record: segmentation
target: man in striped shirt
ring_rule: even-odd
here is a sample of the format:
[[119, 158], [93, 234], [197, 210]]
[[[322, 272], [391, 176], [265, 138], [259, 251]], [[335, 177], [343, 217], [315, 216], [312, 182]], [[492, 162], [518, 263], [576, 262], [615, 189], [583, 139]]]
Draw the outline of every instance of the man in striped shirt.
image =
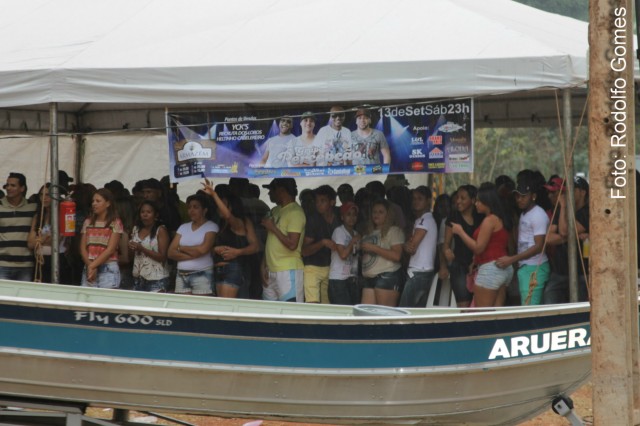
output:
[[11, 172], [4, 187], [6, 195], [0, 202], [0, 279], [28, 281], [32, 280], [34, 264], [34, 256], [27, 246], [27, 238], [31, 227], [32, 219], [36, 211], [37, 204], [28, 203], [26, 199], [27, 186], [24, 174]]

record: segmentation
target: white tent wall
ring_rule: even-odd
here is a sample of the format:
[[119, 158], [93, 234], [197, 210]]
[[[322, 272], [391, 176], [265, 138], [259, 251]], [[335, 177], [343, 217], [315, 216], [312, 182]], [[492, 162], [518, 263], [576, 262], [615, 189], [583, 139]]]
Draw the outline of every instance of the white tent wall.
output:
[[[10, 172], [16, 172], [24, 174], [27, 179], [28, 195], [36, 193], [43, 184], [50, 181], [50, 165], [49, 140], [48, 136], [22, 134], [23, 135], [7, 134], [0, 134], [0, 152], [2, 152], [2, 161], [0, 161], [0, 181], [3, 185]], [[75, 162], [75, 144], [70, 136], [58, 137], [59, 170], [65, 170], [72, 178]]]

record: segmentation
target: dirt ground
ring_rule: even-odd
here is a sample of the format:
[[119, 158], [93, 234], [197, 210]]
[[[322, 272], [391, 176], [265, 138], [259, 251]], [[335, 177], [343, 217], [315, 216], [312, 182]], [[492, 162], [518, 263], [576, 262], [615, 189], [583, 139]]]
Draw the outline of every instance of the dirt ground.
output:
[[[214, 417], [195, 416], [176, 414], [165, 414], [168, 416], [198, 426], [242, 426], [248, 423], [251, 426], [272, 426], [320, 426], [317, 424], [295, 423], [290, 422], [270, 421], [264, 421], [260, 424], [257, 419], [225, 419]], [[592, 418], [592, 389], [591, 384], [587, 384], [575, 392], [571, 397], [574, 403], [574, 408], [577, 415], [583, 419], [587, 425], [591, 424]], [[535, 418], [520, 424], [519, 426], [563, 426], [572, 424], [566, 419], [556, 414], [551, 409]], [[158, 425], [177, 425], [178, 423], [160, 419], [152, 419], [149, 414], [132, 412], [130, 420], [141, 422], [147, 422]], [[105, 418], [111, 418], [111, 411], [95, 408], [89, 410], [88, 414], [94, 417]]]

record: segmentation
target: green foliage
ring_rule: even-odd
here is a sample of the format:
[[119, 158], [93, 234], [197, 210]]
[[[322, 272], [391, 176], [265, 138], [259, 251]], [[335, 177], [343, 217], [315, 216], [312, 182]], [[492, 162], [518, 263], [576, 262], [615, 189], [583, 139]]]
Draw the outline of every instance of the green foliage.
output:
[[[492, 181], [499, 175], [508, 175], [514, 179], [520, 170], [527, 169], [539, 170], [546, 178], [554, 174], [565, 175], [564, 158], [564, 142], [557, 128], [533, 128], [497, 128], [475, 129], [474, 134], [474, 173], [469, 174], [465, 173], [449, 174], [445, 175], [445, 190], [450, 193], [460, 185], [470, 183], [477, 186], [483, 182]], [[573, 128], [573, 140], [575, 147], [573, 151], [574, 172], [588, 173], [588, 138], [587, 129], [584, 125], [581, 129]]]

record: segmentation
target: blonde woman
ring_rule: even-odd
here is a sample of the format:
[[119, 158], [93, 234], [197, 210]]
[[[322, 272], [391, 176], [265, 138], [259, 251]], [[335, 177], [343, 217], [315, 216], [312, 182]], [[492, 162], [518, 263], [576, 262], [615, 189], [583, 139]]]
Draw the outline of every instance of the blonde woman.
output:
[[371, 214], [366, 233], [362, 240], [361, 247], [363, 253], [362, 264], [362, 272], [364, 279], [362, 298], [362, 304], [375, 304], [396, 307], [404, 280], [404, 276], [401, 264], [401, 260], [405, 238], [403, 231], [398, 226], [392, 226], [393, 220], [389, 202], [381, 199], [373, 202], [371, 206]]

